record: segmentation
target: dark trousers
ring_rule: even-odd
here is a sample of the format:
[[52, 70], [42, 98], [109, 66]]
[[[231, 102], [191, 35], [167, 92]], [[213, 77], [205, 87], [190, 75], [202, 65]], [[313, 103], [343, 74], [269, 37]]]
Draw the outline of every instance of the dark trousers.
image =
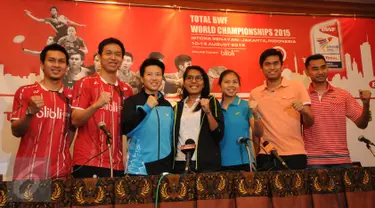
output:
[[[91, 166], [84, 166], [77, 165], [73, 166], [73, 174], [74, 178], [91, 178], [96, 177], [100, 178], [109, 177], [111, 176], [111, 172], [109, 168], [103, 168]], [[124, 175], [124, 171], [113, 170], [113, 173], [114, 177], [120, 177]]]
[[[257, 170], [260, 171], [273, 171], [286, 170], [286, 169], [279, 160], [270, 155], [259, 154], [257, 157]], [[281, 156], [281, 157], [285, 162], [290, 169], [293, 170], [301, 170], [306, 168], [307, 166], [307, 156], [305, 155], [290, 155], [288, 156]]]

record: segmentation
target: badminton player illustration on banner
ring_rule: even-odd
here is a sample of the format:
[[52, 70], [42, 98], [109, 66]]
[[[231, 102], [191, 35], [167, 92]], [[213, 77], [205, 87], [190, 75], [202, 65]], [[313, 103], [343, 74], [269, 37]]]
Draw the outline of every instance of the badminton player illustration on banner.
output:
[[85, 27], [87, 25], [83, 24], [80, 24], [68, 19], [66, 16], [62, 15], [58, 15], [58, 11], [57, 7], [54, 6], [50, 8], [50, 10], [51, 16], [46, 18], [38, 18], [32, 15], [30, 11], [26, 10], [24, 10], [27, 16], [36, 21], [48, 24], [55, 30], [56, 34], [54, 41], [56, 42], [61, 38], [67, 35], [67, 30], [69, 25]]
[[[39, 56], [41, 52], [42, 51], [37, 51], [29, 49], [22, 47], [23, 52], [27, 54], [30, 54], [35, 56]], [[50, 44], [54, 43], [54, 36], [48, 36], [46, 43], [46, 47], [48, 45], [52, 45]]]
[[76, 34], [77, 32], [75, 27], [73, 26], [69, 26], [67, 30], [67, 35], [59, 39], [57, 43], [60, 45], [64, 46], [67, 51], [69, 55], [71, 55], [75, 53], [78, 53], [78, 51], [81, 51], [86, 54], [88, 51], [87, 47], [84, 41], [81, 37], [76, 36]]

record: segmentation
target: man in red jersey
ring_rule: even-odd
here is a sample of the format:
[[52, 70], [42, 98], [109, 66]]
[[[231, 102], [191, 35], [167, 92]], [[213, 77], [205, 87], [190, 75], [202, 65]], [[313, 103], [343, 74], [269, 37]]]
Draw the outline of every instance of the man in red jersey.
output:
[[57, 178], [62, 177], [70, 173], [71, 169], [71, 161], [69, 151], [69, 146], [73, 133], [70, 129], [70, 106], [72, 94], [68, 89], [63, 87], [62, 79], [66, 72], [68, 64], [68, 55], [65, 49], [61, 46], [57, 44], [52, 44], [45, 47], [40, 55], [41, 67], [44, 73], [44, 80], [30, 85], [20, 87], [15, 94], [11, 122], [12, 134], [17, 137], [21, 137], [20, 145], [18, 150], [14, 168], [13, 178], [16, 180]]
[[[120, 132], [121, 116], [121, 110], [124, 99], [132, 95], [132, 88], [128, 85], [120, 81], [117, 77], [117, 72], [121, 65], [125, 51], [124, 47], [121, 41], [113, 38], [104, 39], [99, 45], [98, 52], [101, 65], [101, 70], [97, 73], [91, 76], [83, 78], [74, 86], [72, 122], [74, 126], [79, 127], [77, 136], [73, 152], [73, 161], [74, 177], [79, 178], [84, 178], [96, 176], [99, 177], [110, 177], [110, 155], [113, 159], [114, 176], [120, 176], [124, 174], [124, 168], [122, 150], [122, 141]], [[97, 127], [101, 121], [105, 123], [106, 127], [112, 136], [110, 151], [107, 148], [106, 134]]]

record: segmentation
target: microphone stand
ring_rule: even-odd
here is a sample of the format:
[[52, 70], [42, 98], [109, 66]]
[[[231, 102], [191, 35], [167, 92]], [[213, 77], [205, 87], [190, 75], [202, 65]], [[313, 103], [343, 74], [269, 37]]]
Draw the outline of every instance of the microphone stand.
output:
[[367, 147], [374, 157], [375, 157], [374, 151], [372, 149], [370, 144], [368, 143], [367, 142], [366, 147]]
[[253, 170], [253, 163], [251, 154], [249, 146], [249, 145], [246, 141], [245, 145], [248, 155], [249, 160], [249, 164], [250, 172], [254, 171]]
[[[107, 146], [109, 151], [110, 163], [110, 177], [113, 178], [113, 161], [112, 150], [111, 146], [112, 146], [110, 142], [107, 142]], [[107, 141], [111, 141], [111, 139], [108, 135], [107, 137]]]
[[190, 161], [192, 157], [190, 152], [188, 152], [186, 156], [186, 163], [185, 170], [185, 174], [188, 174], [190, 170]]

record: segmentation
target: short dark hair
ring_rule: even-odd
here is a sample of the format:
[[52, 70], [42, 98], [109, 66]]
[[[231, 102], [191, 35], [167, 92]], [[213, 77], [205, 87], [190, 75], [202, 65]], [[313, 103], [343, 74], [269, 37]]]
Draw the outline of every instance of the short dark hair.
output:
[[[200, 72], [203, 78], [204, 83], [204, 87], [202, 90], [201, 94], [201, 98], [208, 98], [210, 93], [210, 84], [209, 79], [207, 74], [203, 68], [199, 66], [194, 65], [192, 66], [187, 67], [183, 75], [183, 81], [185, 81], [190, 70], [196, 70]], [[185, 88], [183, 90], [183, 99], [185, 99], [189, 94]]]
[[69, 56], [65, 48], [62, 46], [58, 44], [54, 43], [53, 42], [52, 44], [45, 46], [40, 55], [40, 60], [43, 64], [45, 61], [47, 52], [50, 51], [59, 51], [63, 53], [64, 53], [64, 54], [66, 58], [66, 64], [68, 65]]
[[179, 67], [179, 65], [183, 65], [186, 62], [192, 61], [192, 58], [190, 56], [181, 54], [182, 55], [177, 56], [175, 59], [174, 63], [177, 69], [180, 70]]
[[150, 53], [148, 58], [157, 59], [164, 59], [165, 58], [163, 54], [159, 52], [152, 52]]
[[145, 72], [146, 67], [151, 66], [156, 66], [160, 67], [162, 71], [162, 75], [164, 75], [165, 67], [164, 63], [157, 59], [149, 58], [147, 59], [145, 59], [140, 67], [140, 76], [143, 77]]
[[240, 85], [241, 85], [240, 77], [237, 72], [233, 71], [235, 70], [228, 69], [224, 71], [220, 74], [220, 76], [218, 82], [219, 85], [221, 85], [223, 78], [227, 75], [232, 73], [233, 74], [237, 77], [238, 80]]
[[316, 54], [309, 56], [305, 61], [305, 68], [307, 69], [309, 65], [312, 60], [319, 60], [321, 59], [325, 61], [326, 63], [326, 61], [325, 57], [321, 54]]
[[283, 65], [283, 57], [282, 53], [278, 50], [273, 48], [269, 48], [271, 49], [268, 49], [263, 52], [262, 53], [259, 60], [260, 67], [262, 67], [264, 62], [267, 57], [272, 56], [278, 56], [280, 60], [281, 65]]
[[133, 61], [134, 61], [133, 56], [130, 52], [126, 52], [125, 51], [124, 56], [127, 56], [131, 58], [132, 60]]
[[50, 7], [50, 12], [52, 9], [56, 9], [57, 12], [58, 10], [59, 9], [55, 6], [51, 6], [53, 7]]
[[122, 57], [125, 53], [125, 49], [123, 43], [119, 40], [115, 38], [110, 37], [110, 38], [105, 39], [100, 42], [98, 48], [98, 54], [102, 55], [103, 50], [106, 45], [112, 44], [116, 44], [120, 46], [122, 53]]
[[78, 55], [76, 54], [80, 55], [82, 61], [86, 60], [85, 59], [85, 55], [83, 51], [79, 50], [75, 51], [75, 52], [70, 54], [70, 57], [74, 55]]

